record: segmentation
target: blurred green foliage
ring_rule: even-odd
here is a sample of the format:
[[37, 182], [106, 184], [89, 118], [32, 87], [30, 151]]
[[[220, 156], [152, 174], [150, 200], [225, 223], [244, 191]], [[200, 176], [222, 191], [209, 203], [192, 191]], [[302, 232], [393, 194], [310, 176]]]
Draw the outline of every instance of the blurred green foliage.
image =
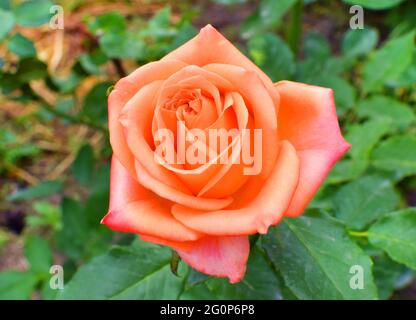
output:
[[[389, 299], [395, 291], [408, 285], [415, 279], [416, 261], [416, 214], [415, 207], [416, 173], [416, 2], [408, 0], [372, 0], [302, 1], [304, 24], [296, 25], [296, 18], [302, 15], [298, 0], [212, 0], [205, 8], [197, 2], [183, 1], [180, 6], [163, 6], [151, 15], [134, 13], [134, 6], [128, 11], [108, 10], [98, 14], [84, 10], [78, 25], [70, 31], [81, 37], [82, 49], [63, 76], [52, 71], [49, 60], [39, 54], [39, 44], [28, 30], [42, 30], [51, 18], [50, 0], [0, 1], [0, 77], [1, 103], [19, 107], [37, 105], [32, 113], [1, 118], [0, 139], [1, 214], [24, 207], [24, 230], [16, 237], [0, 222], [0, 259], [4, 248], [17, 238], [24, 243], [23, 255], [27, 264], [23, 271], [7, 270], [0, 272], [0, 299], [56, 298], [154, 299]], [[108, 208], [110, 147], [107, 140], [107, 94], [116, 80], [138, 66], [160, 58], [195, 35], [199, 24], [210, 23], [208, 12], [212, 6], [220, 6], [225, 14], [225, 29], [235, 36], [232, 40], [275, 81], [286, 79], [333, 88], [341, 125], [346, 138], [353, 146], [349, 153], [336, 165], [302, 217], [284, 221], [254, 242], [245, 280], [235, 286], [225, 280], [205, 276], [180, 263], [177, 277], [170, 272], [170, 249], [137, 241], [133, 235], [115, 233], [98, 224]], [[71, 165], [55, 176], [34, 181], [14, 177], [16, 170], [54, 155], [54, 151], [45, 150], [34, 132], [39, 123], [52, 128], [58, 139], [60, 131], [75, 129], [63, 137]], [[349, 7], [352, 3], [366, 8], [365, 29], [349, 30]], [[53, 290], [49, 288], [50, 266], [55, 263], [64, 265], [65, 290]], [[352, 290], [349, 286], [350, 266], [362, 265], [365, 277], [364, 290]], [[226, 15], [247, 7], [250, 13], [240, 19], [238, 31]], [[321, 29], [310, 27], [323, 19], [337, 30], [336, 34], [324, 34]], [[57, 98], [53, 102], [33, 84], [37, 79]], [[80, 140], [72, 135], [83, 128], [89, 128]], [[77, 12], [77, 1], [72, 5], [67, 3], [65, 10]], [[92, 78], [92, 85], [84, 86]], [[103, 138], [96, 144], [96, 136]]]

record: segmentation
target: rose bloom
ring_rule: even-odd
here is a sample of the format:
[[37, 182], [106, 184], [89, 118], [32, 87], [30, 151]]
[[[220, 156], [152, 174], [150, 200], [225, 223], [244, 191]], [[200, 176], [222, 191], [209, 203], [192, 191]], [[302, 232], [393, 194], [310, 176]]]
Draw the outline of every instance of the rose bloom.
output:
[[[248, 236], [257, 233], [266, 234], [270, 226], [278, 224], [282, 218], [300, 216], [331, 168], [350, 146], [342, 137], [338, 123], [332, 90], [289, 81], [275, 83], [216, 30], [209, 24], [195, 37], [157, 62], [146, 64], [118, 82], [110, 95], [108, 104], [110, 140], [113, 151], [111, 172], [109, 212], [101, 222], [114, 230], [138, 234], [142, 240], [171, 247], [193, 268], [204, 273], [220, 277], [228, 277], [232, 284], [243, 279], [250, 248]], [[168, 129], [176, 134], [178, 121], [182, 121], [188, 129], [262, 129], [261, 152], [253, 155], [261, 162], [261, 170], [255, 175], [244, 174], [245, 162], [193, 164], [184, 163], [172, 164], [155, 160], [155, 151], [160, 143], [155, 135], [158, 129]], [[219, 151], [229, 152], [232, 142]]]

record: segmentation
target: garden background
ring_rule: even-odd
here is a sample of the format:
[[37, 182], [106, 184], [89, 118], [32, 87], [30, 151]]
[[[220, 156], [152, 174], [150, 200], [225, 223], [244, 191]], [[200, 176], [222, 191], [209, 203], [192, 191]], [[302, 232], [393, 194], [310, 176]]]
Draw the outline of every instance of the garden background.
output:
[[[416, 0], [240, 0], [152, 1], [148, 0], [104, 1], [0, 0], [0, 299], [362, 299], [416, 299], [416, 93]], [[170, 249], [141, 242], [133, 235], [113, 232], [99, 224], [108, 207], [110, 149], [107, 125], [107, 95], [116, 81], [141, 65], [160, 58], [189, 39], [209, 22], [220, 30], [275, 81], [286, 79], [333, 88], [343, 133], [353, 147], [334, 168], [302, 217], [295, 219], [286, 219], [264, 236], [251, 238], [252, 248], [245, 279], [233, 286], [225, 279], [207, 277], [174, 260]], [[352, 30], [350, 7], [356, 3], [364, 8], [364, 29]], [[51, 286], [51, 265], [63, 266], [64, 289], [53, 290]], [[364, 273], [364, 288], [352, 289], [349, 282], [355, 273], [354, 265], [360, 265]], [[49, 21], [60, 10], [52, 5], [60, 5], [64, 14], [64, 29]]]

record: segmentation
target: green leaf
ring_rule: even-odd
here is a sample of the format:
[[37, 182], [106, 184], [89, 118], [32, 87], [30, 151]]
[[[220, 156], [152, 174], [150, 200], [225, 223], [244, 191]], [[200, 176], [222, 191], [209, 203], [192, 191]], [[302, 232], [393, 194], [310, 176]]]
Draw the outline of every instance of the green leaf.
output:
[[[333, 70], [327, 70], [330, 63], [335, 61], [334, 57], [331, 60], [331, 48], [326, 38], [317, 32], [309, 32], [306, 36], [303, 47], [305, 59], [297, 66], [297, 80], [306, 83], [315, 84], [326, 79], [323, 79], [329, 75], [334, 76]], [[341, 65], [346, 61], [343, 58]], [[341, 62], [339, 58], [337, 62]]]
[[25, 255], [30, 265], [31, 271], [41, 276], [48, 275], [49, 274], [49, 270], [52, 264], [52, 253], [48, 244], [46, 240], [38, 236], [28, 236], [25, 242]]
[[47, 23], [50, 19], [52, 15], [50, 11], [51, 7], [55, 4], [48, 0], [30, 0], [21, 2], [18, 6], [14, 8], [13, 12], [15, 16], [17, 23], [24, 26], [31, 27], [38, 26]]
[[34, 58], [29, 57], [29, 58], [22, 59], [19, 63], [18, 73], [17, 76], [18, 80], [24, 83], [28, 82], [32, 80], [42, 79], [46, 77], [47, 75], [47, 66], [42, 62], [41, 61]]
[[109, 251], [109, 253], [95, 258], [80, 268], [72, 279], [58, 295], [57, 299], [141, 299], [177, 299], [181, 291], [183, 279], [172, 274], [170, 270], [170, 266], [171, 250], [165, 247], [162, 247], [140, 241], [136, 241], [130, 247], [115, 247]]
[[56, 289], [52, 289], [49, 282], [49, 279], [46, 280], [48, 281], [44, 281], [41, 286], [40, 291], [42, 299], [43, 300], [54, 300], [56, 296], [57, 292], [57, 290]]
[[340, 76], [344, 75], [350, 71], [353, 67], [355, 62], [355, 59], [351, 57], [339, 56], [330, 56], [326, 61], [325, 66], [324, 73], [330, 75], [336, 75]]
[[411, 65], [401, 76], [396, 79], [389, 81], [388, 85], [391, 86], [398, 88], [405, 87], [412, 87], [416, 82], [416, 48], [415, 48], [413, 56], [413, 60]]
[[322, 188], [319, 188], [317, 192], [309, 203], [307, 209], [313, 210], [318, 209], [324, 211], [331, 211], [333, 208], [332, 198], [336, 189], [332, 187], [329, 183], [327, 183], [322, 186]]
[[45, 227], [43, 226], [51, 227], [55, 230], [59, 229], [61, 225], [60, 224], [60, 220], [61, 214], [60, 210], [57, 206], [45, 201], [37, 201], [32, 205], [37, 214], [31, 214], [26, 216], [25, 219], [28, 226], [35, 227]]
[[11, 9], [11, 6], [10, 1], [12, 0], [1, 0], [0, 3], [0, 9], [6, 10], [7, 11]]
[[386, 82], [390, 80], [393, 80], [402, 74], [411, 64], [413, 55], [415, 32], [411, 32], [400, 37], [389, 40], [383, 47], [372, 54], [364, 65], [363, 76], [363, 90], [366, 92], [370, 92], [379, 91]]
[[[113, 232], [99, 222], [105, 214], [108, 208], [108, 192], [103, 193], [104, 187], [102, 190], [90, 185], [90, 193], [85, 204], [70, 198], [64, 198], [61, 203], [62, 213], [62, 228], [56, 233], [55, 238], [58, 249], [62, 251], [68, 257], [76, 261], [81, 259], [86, 261], [94, 255], [105, 253], [113, 239]], [[97, 182], [102, 180], [94, 176]], [[108, 191], [108, 182], [106, 181], [106, 187]]]
[[61, 77], [53, 75], [51, 79], [54, 85], [58, 88], [61, 93], [67, 93], [72, 92], [76, 89], [79, 84], [81, 80], [81, 77], [75, 72], [70, 72], [69, 75], [65, 76], [66, 77]]
[[126, 30], [127, 26], [124, 16], [117, 12], [112, 11], [101, 15], [94, 19], [88, 23], [88, 30], [94, 33], [99, 34], [110, 32], [122, 32]]
[[28, 144], [22, 144], [14, 145], [11, 147], [5, 149], [4, 154], [5, 152], [3, 159], [6, 163], [16, 163], [20, 158], [25, 157], [29, 157], [34, 156], [40, 153], [40, 149], [35, 145], [31, 143], [26, 143]]
[[273, 0], [264, 0], [260, 2], [259, 8], [244, 20], [241, 28], [242, 30], [242, 38], [249, 38], [254, 35], [277, 26], [282, 18], [296, 2], [296, 0], [281, 0], [277, 1]]
[[346, 135], [345, 136], [346, 140], [353, 146], [349, 151], [349, 155], [353, 158], [358, 159], [368, 159], [372, 150], [375, 146], [385, 134], [389, 131], [391, 124], [391, 120], [382, 118], [380, 119], [370, 120], [364, 123], [360, 124], [354, 124], [350, 126]]
[[334, 96], [337, 108], [337, 113], [341, 115], [349, 109], [354, 106], [357, 94], [356, 90], [347, 80], [335, 75], [325, 74], [314, 84], [330, 88], [334, 90]]
[[22, 58], [35, 56], [36, 54], [36, 50], [31, 40], [30, 40], [19, 33], [17, 33], [12, 36], [7, 45], [9, 50], [17, 55]]
[[321, 62], [326, 62], [327, 58], [331, 55], [331, 49], [330, 45], [328, 41], [322, 34], [315, 32], [309, 32], [305, 38], [304, 47], [304, 53], [306, 59], [315, 59]]
[[0, 92], [4, 95], [11, 95], [14, 90], [19, 89], [21, 84], [19, 80], [18, 79], [18, 75], [13, 73], [0, 73]]
[[[64, 113], [71, 113], [76, 103], [77, 103], [75, 99], [70, 97], [71, 98], [64, 97], [58, 98], [55, 105], [56, 110], [57, 110]], [[53, 119], [54, 119], [54, 115], [51, 114], [52, 118]]]
[[97, 49], [91, 53], [87, 53], [83, 54], [79, 57], [79, 61], [82, 67], [87, 73], [97, 75], [102, 73], [100, 66], [104, 64], [107, 60], [107, 58], [103, 52], [101, 50]]
[[148, 24], [150, 29], [160, 29], [167, 28], [170, 26], [170, 22], [171, 10], [170, 6], [167, 6], [157, 11], [155, 15], [150, 19]]
[[374, 167], [385, 170], [396, 172], [401, 177], [416, 174], [416, 137], [410, 133], [405, 135], [394, 136], [383, 142], [373, 151], [371, 158], [371, 163]]
[[0, 40], [2, 40], [12, 29], [14, 25], [15, 20], [13, 15], [11, 12], [0, 9], [0, 22], [1, 20], [0, 29]]
[[370, 118], [374, 119], [379, 118], [386, 118], [392, 121], [392, 129], [404, 129], [408, 127], [416, 121], [416, 117], [409, 106], [403, 103], [389, 97], [380, 95], [375, 95], [359, 102], [357, 106], [357, 111], [358, 115], [362, 118]]
[[[264, 238], [263, 246], [271, 260], [283, 276], [285, 283], [298, 298], [303, 299], [373, 299], [377, 298], [376, 288], [373, 282], [373, 277], [371, 272], [372, 262], [368, 256], [347, 236], [344, 229], [339, 225], [331, 221], [320, 218], [313, 218], [304, 216], [296, 219], [285, 219], [276, 227], [271, 229]], [[364, 289], [351, 289], [350, 282], [354, 274], [350, 273], [352, 267], [357, 265], [363, 268]]]
[[352, 57], [361, 56], [366, 54], [370, 51], [375, 48], [378, 42], [379, 38], [377, 29], [369, 27], [362, 29], [352, 29], [346, 32], [343, 38], [342, 43], [342, 51], [344, 55]]
[[390, 32], [391, 37], [399, 36], [408, 32], [416, 28], [416, 5], [414, 1], [407, 1], [404, 5], [399, 8], [395, 10], [391, 10], [387, 13], [385, 21], [387, 26], [392, 29], [391, 34]]
[[368, 238], [371, 244], [386, 251], [389, 256], [394, 260], [400, 263], [404, 264], [413, 269], [416, 269], [416, 208], [410, 208], [389, 214], [378, 221], [368, 230]]
[[250, 299], [282, 299], [282, 294], [280, 291], [281, 284], [265, 259], [262, 253], [257, 247], [251, 250], [247, 266], [246, 274], [243, 280], [235, 285], [231, 285], [227, 279], [213, 278], [211, 277], [204, 282], [190, 287], [181, 295], [180, 299], [237, 299], [241, 300]]
[[192, 38], [197, 34], [197, 30], [191, 23], [187, 22], [186, 21], [179, 29], [171, 44], [169, 46], [168, 51], [172, 51], [188, 41]]
[[190, 287], [194, 287], [195, 285], [200, 284], [204, 282], [211, 277], [208, 275], [195, 270], [196, 269], [190, 268], [186, 281], [188, 286]]
[[84, 99], [83, 107], [81, 112], [83, 116], [86, 116], [94, 121], [101, 122], [106, 122], [107, 116], [107, 95], [106, 95], [108, 87], [109, 87], [113, 84], [109, 82], [102, 82], [95, 85], [87, 94]]
[[383, 254], [383, 255], [374, 258], [374, 269], [373, 267], [375, 281], [378, 289], [380, 299], [385, 300], [390, 298], [394, 291], [397, 288], [402, 276], [405, 274], [408, 269], [404, 266], [393, 261], [388, 256]]
[[290, 79], [293, 77], [295, 70], [295, 63], [294, 56], [292, 52], [285, 42], [275, 35], [268, 32], [267, 34], [251, 38], [248, 43], [248, 50], [255, 63], [274, 81], [286, 79]]
[[108, 191], [95, 191], [91, 192], [87, 200], [85, 208], [89, 224], [92, 227], [97, 227], [101, 226], [100, 221], [107, 212], [109, 202]]
[[32, 273], [28, 272], [10, 271], [6, 271], [4, 272], [0, 272], [0, 300], [20, 300], [29, 299], [38, 281], [36, 276]]
[[110, 164], [108, 163], [102, 163], [104, 164], [99, 165], [95, 171], [93, 180], [90, 185], [91, 187], [91, 192], [96, 192], [107, 193], [109, 192], [110, 176]]
[[64, 198], [62, 201], [62, 223], [63, 227], [56, 235], [56, 239], [57, 247], [61, 250], [68, 256], [76, 260], [82, 257], [88, 238], [88, 234], [89, 230], [87, 218], [84, 209], [79, 202], [69, 198]]
[[190, 288], [185, 291], [180, 297], [181, 300], [212, 300], [217, 299], [217, 298], [207, 285], [205, 282], [203, 282]]
[[99, 41], [101, 50], [110, 58], [138, 59], [144, 57], [146, 51], [146, 45], [142, 39], [135, 33], [125, 31], [127, 32], [110, 32], [106, 33], [101, 37]]
[[100, 36], [99, 41], [100, 49], [110, 58], [124, 58], [135, 59], [143, 56], [145, 49], [145, 45], [144, 43], [137, 33], [127, 31], [127, 25], [124, 16], [116, 12], [110, 12], [100, 16], [89, 24], [89, 30]]
[[163, 49], [159, 47], [166, 45], [166, 41], [171, 40], [175, 36], [177, 32], [176, 28], [170, 23], [171, 14], [171, 10], [169, 6], [167, 6], [157, 12], [149, 21], [146, 27], [140, 30], [138, 33], [139, 36], [152, 44], [148, 49], [148, 51], [154, 53], [154, 52]]
[[74, 176], [78, 181], [84, 185], [91, 183], [93, 173], [94, 165], [94, 152], [90, 144], [84, 144], [79, 150], [75, 159], [72, 165], [71, 170]]
[[344, 159], [336, 163], [336, 164], [330, 172], [328, 176], [325, 181], [326, 184], [336, 184], [356, 179], [357, 178], [362, 175], [368, 166], [369, 162], [368, 160], [358, 159]]
[[404, 1], [406, 0], [342, 0], [346, 3], [352, 5], [359, 5], [364, 7], [364, 8], [376, 10], [381, 10], [391, 8], [398, 5]]
[[364, 176], [341, 187], [333, 199], [337, 218], [345, 222], [350, 228], [357, 229], [362, 229], [370, 223], [384, 214], [396, 208], [399, 202], [399, 198], [392, 185], [389, 180], [379, 176]]
[[63, 183], [60, 181], [43, 181], [36, 185], [22, 190], [19, 190], [11, 194], [7, 199], [11, 201], [24, 200], [29, 200], [43, 197], [47, 197], [53, 194], [61, 191], [63, 187]]

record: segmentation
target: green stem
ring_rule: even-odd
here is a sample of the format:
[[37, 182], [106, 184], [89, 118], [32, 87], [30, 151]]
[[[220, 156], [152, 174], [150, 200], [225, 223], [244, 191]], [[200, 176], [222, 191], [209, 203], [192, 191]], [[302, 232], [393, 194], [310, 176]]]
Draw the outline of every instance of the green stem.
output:
[[304, 3], [303, 5], [303, 0], [297, 0], [297, 1], [292, 8], [290, 12], [289, 23], [286, 33], [286, 39], [290, 47], [295, 55], [298, 55], [302, 31], [302, 19], [303, 9]]
[[181, 259], [177, 252], [173, 250], [172, 251], [172, 255], [170, 263], [171, 272], [175, 275], [178, 276], [178, 269], [179, 263]]
[[350, 230], [348, 231], [349, 235], [350, 235], [354, 237], [368, 237], [369, 233], [368, 231], [361, 231], [363, 232], [357, 231], [352, 231]]

